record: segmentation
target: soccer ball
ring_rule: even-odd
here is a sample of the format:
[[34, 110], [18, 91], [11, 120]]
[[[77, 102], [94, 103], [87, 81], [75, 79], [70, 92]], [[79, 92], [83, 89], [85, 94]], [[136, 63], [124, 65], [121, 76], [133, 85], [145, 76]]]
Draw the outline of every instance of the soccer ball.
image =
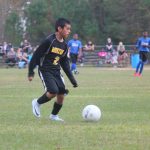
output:
[[101, 110], [95, 105], [88, 105], [86, 106], [85, 106], [82, 112], [82, 116], [85, 121], [98, 121], [101, 117]]

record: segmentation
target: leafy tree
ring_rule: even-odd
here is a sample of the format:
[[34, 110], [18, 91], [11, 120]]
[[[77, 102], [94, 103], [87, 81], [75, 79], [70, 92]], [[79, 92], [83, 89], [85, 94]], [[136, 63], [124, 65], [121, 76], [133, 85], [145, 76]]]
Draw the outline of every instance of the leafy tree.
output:
[[[115, 45], [120, 41], [124, 41], [122, 42], [129, 44], [134, 44], [136, 39], [140, 35], [143, 30], [149, 30], [150, 22], [150, 1], [148, 0], [98, 0], [41, 0], [33, 0], [32, 2], [25, 11], [25, 15], [27, 16], [27, 36], [33, 44], [34, 43], [38, 42], [44, 38], [49, 34], [55, 31], [54, 26], [56, 19], [62, 17], [67, 18], [71, 21], [72, 25], [72, 33], [77, 32], [83, 42], [90, 40], [97, 44], [105, 44], [106, 38], [111, 37]], [[19, 18], [13, 14], [8, 18], [6, 27], [7, 37], [12, 41], [16, 39], [17, 40], [21, 34], [21, 31], [19, 25]], [[13, 38], [11, 39], [10, 32], [12, 36], [13, 34]], [[14, 38], [15, 34], [16, 38]]]
[[78, 33], [80, 37], [83, 41], [86, 41], [87, 39], [91, 39], [95, 40], [97, 37], [97, 40], [99, 35], [98, 32], [100, 30], [98, 30], [95, 18], [93, 18], [88, 1], [86, 0], [75, 0], [77, 1], [69, 0], [52, 0], [50, 1], [51, 5], [50, 7], [52, 14], [52, 15], [55, 20], [60, 17], [64, 17], [69, 19], [70, 21], [71, 19], [72, 27], [72, 33]]
[[20, 25], [20, 20], [18, 14], [15, 12], [11, 12], [13, 13], [10, 13], [6, 21], [5, 26], [5, 36], [6, 40], [16, 45], [18, 45], [20, 43], [20, 39], [22, 39], [22, 29]]
[[44, 1], [38, 0], [36, 0], [32, 2], [26, 10], [27, 22], [27, 35], [29, 40], [30, 38], [30, 41], [35, 43], [38, 42], [44, 38], [49, 34], [51, 27], [50, 23], [47, 18], [48, 14], [48, 6], [46, 2], [46, 1], [42, 0]]

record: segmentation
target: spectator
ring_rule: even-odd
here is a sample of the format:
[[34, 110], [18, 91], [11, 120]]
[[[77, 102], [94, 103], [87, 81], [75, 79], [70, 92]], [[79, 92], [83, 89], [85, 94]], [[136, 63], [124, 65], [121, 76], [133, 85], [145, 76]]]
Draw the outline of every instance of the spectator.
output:
[[103, 48], [98, 52], [98, 56], [100, 59], [98, 63], [100, 64], [98, 65], [101, 65], [107, 62], [105, 62], [106, 60], [107, 53], [104, 48]]
[[16, 52], [15, 52], [13, 47], [9, 49], [11, 50], [9, 51], [8, 52], [6, 56], [6, 63], [9, 64], [7, 65], [12, 67], [15, 66], [16, 62]]
[[7, 42], [4, 42], [3, 45], [2, 50], [3, 48], [3, 53], [6, 55], [8, 51], [8, 46]]
[[88, 41], [86, 45], [84, 46], [83, 50], [88, 51], [94, 51], [95, 47], [93, 43], [91, 42], [93, 41]]
[[28, 56], [26, 52], [24, 52], [20, 47], [17, 51], [17, 55], [18, 65], [19, 68], [25, 68], [26, 66], [27, 63], [28, 65]]
[[1, 42], [0, 45], [0, 56], [3, 56], [4, 54], [3, 50], [3, 46]]
[[121, 54], [122, 55], [125, 51], [125, 47], [123, 43], [124, 42], [119, 42], [118, 47], [117, 45], [117, 49], [120, 55]]
[[24, 52], [29, 53], [32, 51], [32, 48], [30, 43], [26, 40], [25, 39], [23, 43], [21, 43], [21, 48], [22, 48]]
[[6, 55], [8, 51], [7, 52], [8, 46], [7, 42], [2, 43], [4, 44], [0, 43], [0, 57], [1, 55], [4, 63], [6, 60]]
[[112, 54], [112, 58], [111, 63], [114, 65], [112, 66], [116, 68], [118, 63], [118, 51], [115, 49], [114, 48]]
[[113, 51], [113, 46], [111, 38], [108, 38], [107, 40], [106, 47], [106, 51], [112, 53]]
[[8, 43], [6, 50], [6, 54], [10, 51], [13, 46], [12, 47], [12, 43]]
[[109, 38], [107, 39], [106, 48], [106, 53], [107, 51], [106, 59], [106, 63], [110, 64], [112, 61], [112, 60], [113, 46], [111, 38]]
[[123, 62], [124, 60], [125, 62], [125, 60], [128, 56], [128, 54], [126, 52], [125, 47], [123, 43], [124, 42], [119, 42], [118, 47], [117, 45], [117, 50], [119, 55], [118, 56], [118, 62], [121, 66]]

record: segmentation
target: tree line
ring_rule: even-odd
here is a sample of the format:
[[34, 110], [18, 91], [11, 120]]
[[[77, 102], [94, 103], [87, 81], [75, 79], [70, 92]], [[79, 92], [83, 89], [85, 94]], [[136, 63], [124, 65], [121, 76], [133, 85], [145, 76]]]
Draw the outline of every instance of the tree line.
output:
[[82, 41], [85, 42], [88, 40], [92, 40], [96, 44], [100, 45], [101, 44], [105, 44], [107, 37], [111, 37], [114, 43], [118, 44], [119, 41], [123, 41], [126, 44], [134, 44], [137, 37], [141, 35], [141, 32], [145, 30], [150, 31], [150, 0], [75, 0], [33, 0], [32, 3], [23, 10], [23, 17], [26, 18], [26, 29], [25, 34], [22, 28], [20, 21], [20, 17], [18, 13], [14, 11], [10, 13], [6, 21], [5, 28], [5, 38], [15, 44], [17, 44], [23, 39], [23, 35], [34, 44], [38, 43], [51, 33], [55, 32], [54, 27], [55, 21], [60, 17], [66, 18], [70, 20], [72, 24], [72, 33], [78, 33]]

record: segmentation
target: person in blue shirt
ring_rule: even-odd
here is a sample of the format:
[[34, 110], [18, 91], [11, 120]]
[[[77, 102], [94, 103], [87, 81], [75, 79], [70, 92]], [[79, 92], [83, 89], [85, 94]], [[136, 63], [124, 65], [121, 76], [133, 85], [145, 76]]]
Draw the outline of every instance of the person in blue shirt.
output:
[[77, 64], [77, 59], [80, 58], [82, 51], [82, 45], [81, 41], [78, 40], [78, 34], [75, 33], [73, 36], [73, 40], [72, 38], [68, 43], [69, 50], [69, 54], [71, 62], [71, 70], [74, 74], [78, 74], [80, 72], [77, 71], [77, 67], [76, 62]]
[[143, 70], [144, 64], [146, 64], [148, 60], [148, 54], [150, 50], [150, 37], [148, 37], [148, 33], [149, 32], [145, 31], [143, 32], [143, 36], [138, 39], [137, 42], [136, 47], [139, 51], [140, 60], [138, 64], [137, 63], [136, 72], [135, 71], [134, 76], [141, 76]]

